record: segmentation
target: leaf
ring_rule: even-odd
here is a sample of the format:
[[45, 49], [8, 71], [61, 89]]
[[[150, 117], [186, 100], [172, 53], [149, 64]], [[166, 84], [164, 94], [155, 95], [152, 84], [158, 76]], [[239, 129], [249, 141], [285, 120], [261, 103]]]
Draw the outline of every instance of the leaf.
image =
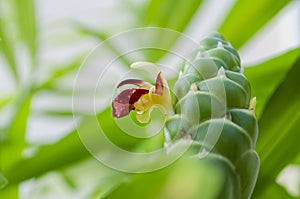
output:
[[[21, 160], [12, 167], [6, 172], [6, 176], [10, 183], [10, 184], [14, 184], [30, 178], [39, 176], [49, 171], [63, 167], [82, 160], [91, 156], [82, 143], [78, 135], [76, 130], [74, 130], [65, 137], [56, 143], [51, 145], [45, 146], [40, 147], [37, 153], [33, 157]], [[119, 146], [127, 149], [131, 148], [138, 143], [133, 141], [130, 136], [125, 136], [114, 122], [114, 120], [111, 115], [111, 109], [107, 109], [98, 115], [98, 120], [105, 120], [105, 124], [101, 127], [107, 132], [111, 132], [108, 137], [112, 140]], [[83, 118], [83, 120], [79, 128], [80, 130], [85, 132], [92, 137], [93, 133], [99, 128], [97, 120], [94, 119], [94, 116], [88, 116]]]
[[3, 176], [1, 172], [0, 173], [0, 189], [2, 189], [7, 183], [7, 179]]
[[[65, 137], [56, 143], [51, 145], [41, 147], [33, 157], [21, 160], [6, 171], [6, 177], [10, 183], [9, 185], [15, 184], [33, 177], [37, 177], [49, 171], [61, 168], [90, 157], [90, 154], [82, 143], [78, 135], [76, 130], [74, 130]], [[148, 144], [152, 140], [143, 140], [131, 137], [120, 130], [111, 115], [111, 108], [109, 108], [98, 114], [96, 120], [94, 116], [90, 116], [84, 117], [82, 122], [78, 128], [79, 131], [85, 132], [85, 137], [91, 139], [91, 142], [95, 142], [94, 139], [95, 131], [97, 131], [99, 127], [98, 121], [106, 121], [101, 123], [101, 127], [105, 133], [107, 132], [106, 136], [114, 143], [121, 148], [128, 150], [132, 150], [143, 144]], [[98, 146], [102, 146], [101, 149], [106, 150], [103, 143], [94, 143]]]
[[75, 71], [79, 68], [82, 63], [84, 58], [83, 57], [79, 57], [81, 58], [75, 60], [71, 63], [64, 67], [57, 67], [57, 68], [50, 71], [50, 75], [49, 76], [44, 82], [39, 85], [34, 86], [33, 91], [36, 92], [40, 91], [44, 89], [48, 89], [54, 87], [55, 84], [59, 79], [64, 77]]
[[74, 131], [62, 139], [58, 142], [52, 145], [46, 146], [41, 147], [38, 151], [33, 157], [21, 160], [13, 166], [6, 172], [6, 176], [9, 181], [9, 185], [15, 184], [33, 177], [36, 177], [48, 171], [58, 169], [71, 163], [76, 162], [85, 158], [90, 157], [89, 154], [84, 147], [75, 131]]
[[18, 75], [16, 63], [15, 59], [14, 48], [13, 42], [7, 37], [6, 32], [4, 32], [5, 28], [5, 26], [2, 20], [0, 18], [0, 52], [2, 52], [7, 63], [11, 70], [13, 75], [16, 80], [18, 79]]
[[95, 189], [94, 190], [87, 198], [96, 199], [103, 198], [108, 195], [112, 192], [123, 183], [127, 181], [129, 177], [127, 177], [131, 174], [128, 174], [120, 172], [114, 171], [117, 173], [115, 174], [105, 178], [105, 180], [101, 180], [101, 181], [102, 182], [97, 184]]
[[167, 0], [163, 1], [157, 0], [152, 0], [146, 9], [146, 14], [144, 18], [142, 18], [142, 24], [148, 26], [155, 26], [163, 28], [167, 28], [182, 32], [187, 26], [198, 9], [202, 2], [202, 0], [189, 0], [185, 1], [179, 0]]
[[[289, 123], [285, 130], [282, 126], [282, 131], [283, 135], [279, 135], [278, 138], [273, 134], [274, 138], [275, 137], [274, 142], [276, 144], [270, 144], [270, 149], [265, 151], [266, 152], [261, 152], [263, 159], [261, 166], [260, 174], [258, 178], [256, 192], [259, 192], [256, 194], [263, 194], [267, 186], [271, 183], [276, 180], [276, 178], [281, 171], [297, 157], [300, 153], [297, 147], [300, 143], [299, 138], [298, 140], [299, 134], [299, 130], [298, 132], [300, 121], [300, 116], [299, 114], [296, 116], [297, 120], [292, 120], [290, 126]], [[268, 155], [263, 154], [265, 153]], [[276, 165], [276, 167], [273, 166]], [[298, 106], [299, 107], [300, 103]]]
[[37, 45], [36, 41], [37, 37], [37, 31], [35, 15], [35, 9], [34, 0], [16, 0], [14, 1], [15, 11], [17, 16], [18, 28], [19, 33], [21, 38], [26, 45], [29, 51], [32, 58], [34, 59], [37, 49]]
[[300, 153], [299, 156], [294, 160], [293, 164], [296, 164], [300, 166]]
[[[204, 0], [189, 0], [185, 1], [179, 0], [167, 0], [163, 1], [157, 0], [152, 0], [146, 8], [141, 17], [139, 15], [141, 26], [147, 26], [171, 29], [180, 32], [177, 34], [170, 34], [170, 32], [162, 31], [161, 33], [151, 37], [152, 43], [158, 46], [163, 49], [170, 49], [175, 43], [179, 37], [181, 32], [185, 30], [191, 21], [193, 17], [203, 1]], [[166, 53], [163, 51], [151, 50], [149, 51], [145, 51], [145, 55], [154, 62], [160, 59]]]
[[276, 199], [294, 199], [296, 198], [290, 195], [289, 194], [285, 188], [274, 182], [274, 183], [268, 186], [264, 194], [260, 195], [254, 198], [261, 199], [269, 198]]
[[232, 43], [234, 47], [239, 48], [268, 22], [285, 6], [292, 1], [288, 0], [281, 0], [275, 3], [273, 0], [243, 0], [241, 1], [237, 1], [232, 8], [222, 24], [219, 29], [220, 33], [221, 33]]
[[[157, 198], [171, 199], [192, 198], [204, 198], [208, 199], [212, 198], [216, 198], [222, 189], [224, 175], [221, 168], [206, 159], [188, 158], [183, 157], [178, 161], [166, 168], [148, 173], [142, 174], [134, 174], [126, 181], [121, 184], [109, 193], [103, 198], [121, 198], [125, 195], [129, 198], [135, 199], [142, 198], [148, 199]], [[157, 161], [162, 161], [158, 159]]]
[[15, 107], [16, 105], [15, 113], [11, 122], [7, 130], [6, 137], [6, 138], [1, 145], [3, 145], [1, 157], [3, 168], [5, 172], [13, 163], [20, 158], [21, 158], [21, 154], [23, 149], [25, 146], [25, 135], [26, 131], [27, 121], [30, 111], [30, 107], [32, 96], [25, 92], [24, 93], [20, 99], [16, 102]]
[[248, 79], [251, 83], [252, 89], [252, 95], [257, 97], [257, 103], [256, 112], [259, 118], [261, 115], [263, 110], [269, 99], [272, 95], [276, 89], [284, 79], [286, 75], [300, 54], [300, 48], [298, 48], [288, 51], [272, 58], [266, 61], [261, 63], [254, 66], [250, 66], [245, 68], [245, 74]]
[[259, 121], [260, 129], [260, 137], [257, 144], [257, 150], [261, 158], [261, 171], [258, 179], [258, 183], [256, 189], [257, 194], [264, 191], [268, 184], [275, 180], [281, 170], [299, 156], [300, 152], [299, 147], [300, 143], [299, 136], [300, 114], [300, 94], [298, 86], [300, 83], [300, 56], [290, 70], [283, 81], [269, 100]]
[[[33, 113], [36, 114], [39, 116], [54, 117], [58, 118], [59, 117], [66, 117], [71, 118], [75, 115], [74, 114], [72, 110], [51, 110], [53, 109], [49, 110], [48, 109], [44, 110], [38, 110]], [[76, 115], [79, 116], [83, 116], [86, 114], [82, 113], [76, 112]]]
[[0, 99], [0, 109], [1, 109], [11, 102], [14, 98], [12, 97], [14, 96], [7, 96], [5, 97]]
[[129, 67], [132, 63], [133, 62], [125, 57], [127, 56], [120, 56], [122, 54], [119, 50], [117, 46], [111, 42], [109, 42], [109, 36], [105, 33], [95, 30], [94, 30], [83, 25], [78, 23], [74, 24], [73, 24], [75, 29], [79, 32], [83, 34], [91, 36], [100, 40], [101, 41], [106, 41], [102, 44], [105, 44], [108, 49], [116, 55], [119, 56], [119, 59], [124, 65]]
[[1, 198], [8, 199], [18, 199], [19, 197], [19, 190], [17, 185], [13, 186], [7, 187], [9, 186], [7, 186], [2, 189], [0, 189], [0, 194]]

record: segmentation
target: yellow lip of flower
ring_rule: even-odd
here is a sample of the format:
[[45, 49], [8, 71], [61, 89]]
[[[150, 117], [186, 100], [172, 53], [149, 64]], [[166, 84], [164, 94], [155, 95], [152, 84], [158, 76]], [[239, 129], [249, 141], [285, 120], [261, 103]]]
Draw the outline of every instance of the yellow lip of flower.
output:
[[130, 79], [125, 80], [118, 84], [118, 88], [124, 85], [131, 84], [138, 86], [138, 88], [133, 88], [127, 89], [122, 92], [114, 99], [112, 104], [113, 110], [113, 116], [119, 118], [128, 115], [131, 110], [135, 110], [135, 115], [138, 121], [142, 123], [146, 123], [149, 122], [151, 112], [154, 107], [157, 107], [167, 116], [173, 113], [170, 94], [167, 82], [159, 70], [154, 64], [145, 62], [137, 62], [131, 65], [134, 68], [152, 70], [158, 71], [155, 87], [149, 83], [142, 80]]

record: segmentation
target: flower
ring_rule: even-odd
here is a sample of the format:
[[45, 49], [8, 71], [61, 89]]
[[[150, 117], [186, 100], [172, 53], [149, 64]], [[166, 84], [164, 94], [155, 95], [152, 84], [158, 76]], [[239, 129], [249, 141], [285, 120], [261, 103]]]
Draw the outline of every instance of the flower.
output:
[[134, 79], [127, 79], [119, 83], [117, 87], [118, 88], [129, 84], [137, 86], [139, 88], [132, 88], [126, 89], [116, 96], [112, 103], [112, 111], [113, 117], [119, 118], [127, 115], [133, 110], [135, 111], [135, 115], [138, 121], [142, 123], [147, 123], [150, 119], [150, 114], [154, 106], [158, 107], [166, 116], [167, 116], [173, 113], [170, 95], [167, 82], [159, 70], [154, 64], [150, 63], [143, 62], [133, 63], [132, 67], [139, 66], [137, 67], [151, 66], [158, 72], [156, 80], [155, 86], [149, 83], [142, 80]]

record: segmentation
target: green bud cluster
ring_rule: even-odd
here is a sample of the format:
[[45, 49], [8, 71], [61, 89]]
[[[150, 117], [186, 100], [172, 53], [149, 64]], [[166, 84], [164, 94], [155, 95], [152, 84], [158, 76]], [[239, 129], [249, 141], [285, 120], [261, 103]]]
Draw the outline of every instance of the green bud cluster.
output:
[[229, 42], [225, 41], [224, 37], [218, 33], [212, 33], [202, 40], [200, 47], [193, 52], [187, 61], [180, 75], [173, 88], [174, 96], [174, 103], [175, 115], [168, 118], [164, 129], [166, 144], [170, 144], [179, 140], [188, 139], [193, 140], [192, 149], [197, 155], [206, 150], [210, 153], [203, 158], [219, 163], [226, 172], [226, 182], [223, 190], [220, 194], [219, 198], [250, 198], [256, 182], [259, 168], [259, 158], [255, 150], [255, 146], [258, 133], [258, 126], [255, 114], [255, 98], [251, 101], [251, 90], [249, 82], [243, 73], [239, 55]]

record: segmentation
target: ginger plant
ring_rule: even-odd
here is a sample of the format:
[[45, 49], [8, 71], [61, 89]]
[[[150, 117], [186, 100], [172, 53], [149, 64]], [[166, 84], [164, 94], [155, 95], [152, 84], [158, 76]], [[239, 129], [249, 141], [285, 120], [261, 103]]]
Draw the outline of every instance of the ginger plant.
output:
[[[222, 166], [226, 174], [226, 182], [222, 191], [218, 194], [218, 198], [250, 198], [256, 183], [259, 167], [259, 158], [255, 150], [256, 141], [258, 134], [258, 126], [255, 112], [256, 98], [251, 99], [251, 92], [250, 85], [247, 79], [243, 74], [239, 55], [229, 42], [225, 41], [224, 37], [218, 33], [212, 33], [202, 40], [199, 48], [194, 51], [188, 59], [173, 88], [173, 104], [171, 101], [171, 95], [166, 81], [159, 70], [157, 77], [155, 86], [141, 80], [130, 79], [122, 81], [117, 87], [120, 87], [126, 84], [132, 84], [139, 87], [124, 90], [113, 100], [113, 117], [123, 117], [133, 110], [138, 121], [144, 123], [149, 121], [152, 108], [156, 106], [162, 110], [166, 117], [166, 120], [164, 128], [165, 146], [176, 145], [179, 141], [186, 140], [192, 141], [190, 148], [194, 156], [204, 160], [211, 161]], [[154, 64], [140, 63], [135, 63], [132, 67], [143, 67], [147, 65], [155, 68]]]

